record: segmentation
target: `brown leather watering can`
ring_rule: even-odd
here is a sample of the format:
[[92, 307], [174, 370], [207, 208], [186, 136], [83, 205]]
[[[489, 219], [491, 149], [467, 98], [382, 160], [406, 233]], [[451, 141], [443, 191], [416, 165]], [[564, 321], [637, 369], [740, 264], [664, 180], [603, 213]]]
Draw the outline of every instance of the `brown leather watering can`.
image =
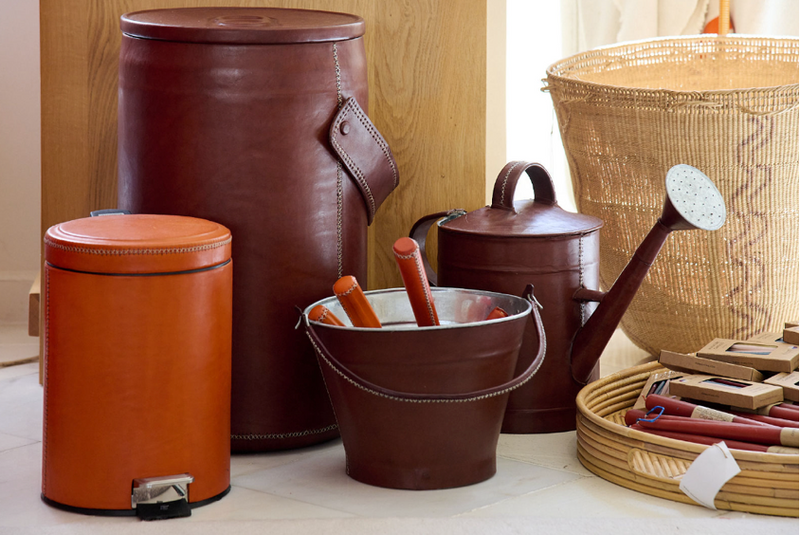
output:
[[[605, 293], [597, 290], [599, 277], [599, 231], [604, 223], [596, 217], [568, 212], [557, 205], [552, 179], [540, 164], [515, 161], [506, 165], [496, 180], [491, 205], [468, 213], [460, 209], [432, 214], [419, 220], [409, 232], [424, 252], [427, 231], [438, 220], [438, 275], [426, 264], [426, 271], [432, 285], [479, 289], [521, 296], [528, 284], [536, 286], [548, 343], [546, 357], [536, 377], [510, 395], [502, 428], [504, 433], [532, 433], [567, 431], [575, 428], [575, 398], [581, 388], [599, 376], [598, 360], [651, 265], [671, 231], [692, 229], [717, 230], [726, 219], [725, 203], [713, 183], [700, 171], [687, 165], [678, 165], [669, 170], [666, 179], [666, 200], [663, 213], [611, 289]], [[534, 326], [527, 327], [517, 367], [523, 371], [535, 356], [537, 343]], [[517, 181], [525, 172], [533, 183], [534, 199], [514, 202]]]

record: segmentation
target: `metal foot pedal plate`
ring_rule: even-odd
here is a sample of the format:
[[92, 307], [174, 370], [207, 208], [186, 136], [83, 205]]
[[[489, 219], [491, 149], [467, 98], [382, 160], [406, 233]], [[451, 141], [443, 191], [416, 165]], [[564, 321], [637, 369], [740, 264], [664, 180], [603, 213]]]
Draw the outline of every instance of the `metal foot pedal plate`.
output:
[[193, 482], [193, 477], [189, 474], [181, 474], [179, 475], [134, 479], [132, 484], [131, 505], [142, 520], [158, 520], [191, 516], [191, 509], [188, 502], [188, 485]]

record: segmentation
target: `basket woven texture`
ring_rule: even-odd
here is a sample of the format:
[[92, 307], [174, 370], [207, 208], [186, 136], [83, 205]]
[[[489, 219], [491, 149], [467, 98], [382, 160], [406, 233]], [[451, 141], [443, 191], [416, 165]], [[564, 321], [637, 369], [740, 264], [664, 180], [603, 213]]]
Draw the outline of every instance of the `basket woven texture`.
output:
[[[683, 503], [695, 503], [679, 489], [680, 479], [694, 460], [707, 446], [657, 436], [625, 427], [624, 415], [634, 403], [650, 374], [665, 370], [657, 363], [648, 363], [608, 376], [585, 387], [577, 397], [577, 429], [578, 457], [585, 467], [606, 480], [637, 491]], [[798, 517], [798, 455], [790, 455], [731, 450], [742, 471], [724, 485], [716, 497], [715, 506], [719, 509], [792, 517]]]
[[675, 232], [668, 240], [624, 318], [621, 327], [638, 346], [655, 354], [664, 349], [685, 352], [696, 351], [715, 337], [743, 339], [765, 331], [782, 331], [783, 322], [798, 315], [800, 272], [797, 243], [800, 237], [798, 163], [798, 39], [708, 36], [663, 39], [621, 44], [575, 55], [547, 68], [547, 89], [552, 97], [569, 163], [578, 210], [605, 220], [601, 235], [601, 283], [608, 289], [660, 214], [664, 200], [664, 179], [669, 168], [681, 162], [699, 168], [714, 181], [726, 201], [729, 216], [723, 228], [715, 232]]

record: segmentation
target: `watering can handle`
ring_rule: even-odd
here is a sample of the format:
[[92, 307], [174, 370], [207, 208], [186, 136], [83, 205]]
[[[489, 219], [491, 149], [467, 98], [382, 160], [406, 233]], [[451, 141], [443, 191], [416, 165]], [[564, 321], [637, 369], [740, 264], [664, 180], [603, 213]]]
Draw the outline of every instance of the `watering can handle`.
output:
[[413, 239], [418, 243], [425, 272], [429, 282], [430, 286], [437, 286], [437, 282], [438, 278], [436, 273], [429, 262], [426, 251], [426, 242], [428, 233], [432, 225], [438, 220], [445, 219], [442, 223], [456, 218], [466, 214], [466, 211], [462, 209], [455, 209], [447, 211], [434, 213], [423, 217], [414, 224], [409, 233], [409, 237]]
[[515, 212], [513, 201], [517, 183], [523, 172], [527, 172], [532, 183], [534, 194], [534, 201], [548, 205], [555, 205], [556, 201], [554, 185], [549, 174], [543, 166], [537, 163], [518, 161], [511, 161], [503, 168], [497, 177], [494, 188], [491, 207]]
[[539, 369], [543, 361], [546, 350], [546, 340], [538, 303], [532, 295], [532, 286], [528, 285], [530, 290], [526, 290], [526, 297], [531, 303], [531, 314], [538, 334], [539, 342], [538, 352], [532, 362], [524, 372], [515, 378], [501, 385], [473, 392], [458, 394], [443, 393], [439, 394], [425, 394], [400, 392], [376, 385], [360, 377], [335, 358], [328, 350], [315, 331], [313, 326], [306, 315], [303, 316], [306, 329], [306, 333], [320, 358], [337, 373], [350, 383], [358, 388], [377, 396], [394, 400], [407, 402], [440, 403], [476, 401], [505, 394], [517, 388], [531, 379]]

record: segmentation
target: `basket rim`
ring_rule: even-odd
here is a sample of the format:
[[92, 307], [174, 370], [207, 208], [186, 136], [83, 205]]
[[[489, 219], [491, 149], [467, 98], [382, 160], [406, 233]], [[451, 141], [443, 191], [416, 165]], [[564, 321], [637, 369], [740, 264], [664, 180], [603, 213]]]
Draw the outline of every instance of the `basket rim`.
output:
[[[656, 361], [655, 361], [628, 368], [607, 376], [584, 387], [579, 393], [576, 399], [578, 413], [596, 425], [614, 434], [644, 442], [648, 444], [667, 447], [693, 454], [700, 454], [710, 446], [692, 443], [652, 434], [621, 426], [603, 418], [589, 409], [586, 404], [587, 398], [601, 388], [628, 377], [647, 372], [652, 373], [658, 369], [667, 370]], [[768, 453], [739, 450], [730, 450], [734, 458], [738, 460], [772, 464], [795, 465], [800, 464], [800, 455]]]
[[744, 94], [756, 92], [783, 93], [797, 94], [800, 87], [800, 82], [796, 83], [768, 86], [758, 86], [728, 89], [682, 90], [659, 88], [652, 88], [630, 85], [623, 86], [584, 80], [563, 75], [569, 65], [594, 56], [604, 56], [609, 51], [639, 47], [639, 50], [655, 49], [662, 45], [670, 43], [685, 45], [692, 43], [709, 43], [746, 44], [756, 42], [777, 43], [782, 42], [800, 47], [800, 38], [792, 36], [768, 36], [737, 34], [723, 38], [715, 34], [700, 34], [702, 35], [670, 36], [614, 43], [574, 54], [550, 64], [546, 70], [547, 78], [541, 80], [547, 84], [542, 91], [552, 91], [551, 81], [556, 81], [560, 84], [579, 86], [602, 90], [609, 93], [629, 93], [677, 96], [690, 96], [717, 95]]

